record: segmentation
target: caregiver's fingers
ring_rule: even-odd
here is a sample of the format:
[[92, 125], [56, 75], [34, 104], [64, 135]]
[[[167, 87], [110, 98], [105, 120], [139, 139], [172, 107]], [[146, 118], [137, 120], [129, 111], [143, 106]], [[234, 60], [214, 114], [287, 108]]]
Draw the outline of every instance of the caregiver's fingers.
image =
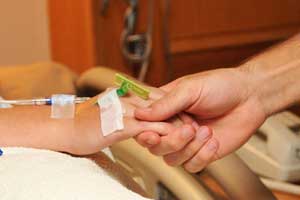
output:
[[213, 138], [209, 140], [193, 158], [187, 161], [184, 165], [184, 167], [188, 172], [195, 173], [200, 171], [204, 168], [212, 161], [213, 161], [216, 156], [217, 151], [219, 147], [219, 145], [218, 141], [214, 138]]
[[161, 142], [161, 138], [158, 133], [151, 131], [145, 131], [141, 133], [136, 136], [135, 135], [135, 140], [141, 145], [147, 148], [151, 147], [155, 145], [157, 145]]
[[182, 78], [179, 78], [162, 86], [159, 88], [166, 92], [168, 92], [176, 87], [178, 84], [184, 77], [180, 77]]
[[181, 113], [178, 114], [178, 115], [181, 120], [184, 124], [191, 124], [197, 131], [200, 127], [200, 126], [196, 120], [191, 116], [187, 113], [183, 112]]
[[202, 126], [197, 130], [195, 138], [187, 145], [181, 150], [177, 152], [169, 154], [165, 156], [164, 157], [165, 162], [170, 165], [174, 166], [183, 164], [185, 162], [193, 157], [205, 144], [212, 136], [212, 131], [209, 127], [205, 126]]
[[176, 152], [180, 150], [185, 146], [194, 138], [195, 134], [195, 129], [190, 125], [185, 124], [181, 127], [176, 129], [173, 133], [161, 137], [161, 141], [159, 144], [149, 148], [149, 150], [152, 154], [156, 155], [161, 156], [171, 153]]
[[153, 101], [153, 100], [157, 100], [164, 96], [166, 93], [166, 92], [158, 88], [150, 87], [151, 93], [150, 91], [149, 98], [149, 99]]
[[135, 117], [142, 120], [151, 121], [162, 121], [167, 119], [186, 109], [190, 106], [196, 101], [196, 97], [197, 97], [194, 92], [190, 91], [195, 89], [191, 88], [190, 84], [182, 84], [175, 89], [171, 91], [150, 105], [149, 107], [145, 108], [137, 108], [135, 111]]

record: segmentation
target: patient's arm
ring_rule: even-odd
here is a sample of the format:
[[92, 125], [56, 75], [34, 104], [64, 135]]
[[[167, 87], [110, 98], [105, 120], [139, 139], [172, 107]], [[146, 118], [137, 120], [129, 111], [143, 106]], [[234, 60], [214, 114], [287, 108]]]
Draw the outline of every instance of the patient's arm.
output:
[[156, 131], [162, 135], [166, 135], [170, 134], [180, 136], [183, 130], [188, 133], [182, 139], [188, 141], [193, 138], [195, 131], [191, 125], [172, 124], [163, 122], [145, 122], [136, 120], [132, 115], [136, 105], [143, 106], [149, 105], [147, 101], [143, 101], [131, 96], [120, 98], [126, 111], [124, 118], [124, 129], [105, 137], [101, 134], [99, 107], [94, 104], [96, 97], [88, 102], [78, 105], [76, 109], [77, 113], [74, 119], [50, 119], [51, 106], [28, 106], [16, 107], [9, 109], [0, 109], [0, 146], [20, 146], [47, 149], [67, 152], [75, 154], [90, 154], [119, 141], [132, 137], [143, 131], [149, 130]]

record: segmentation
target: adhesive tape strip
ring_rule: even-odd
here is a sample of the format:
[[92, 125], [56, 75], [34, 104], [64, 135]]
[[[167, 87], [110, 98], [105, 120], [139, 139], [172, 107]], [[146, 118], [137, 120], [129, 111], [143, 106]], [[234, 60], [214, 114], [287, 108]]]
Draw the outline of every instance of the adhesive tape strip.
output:
[[54, 95], [52, 95], [51, 100], [52, 105], [51, 106], [51, 118], [74, 118], [75, 110], [75, 95], [56, 94]]
[[112, 89], [112, 90], [108, 92], [103, 96], [98, 98], [98, 104], [100, 107], [100, 111], [101, 127], [103, 136], [106, 136], [118, 130], [122, 130], [124, 128], [123, 121], [123, 112], [122, 108], [121, 103], [117, 94], [116, 89]]

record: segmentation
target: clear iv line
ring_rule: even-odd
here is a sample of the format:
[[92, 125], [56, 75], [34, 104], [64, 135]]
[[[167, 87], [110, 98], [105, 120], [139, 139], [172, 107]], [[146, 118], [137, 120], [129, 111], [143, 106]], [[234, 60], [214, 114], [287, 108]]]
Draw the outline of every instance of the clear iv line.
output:
[[[0, 104], [4, 104], [21, 105], [52, 105], [52, 99], [50, 98], [38, 98], [36, 99], [29, 99], [11, 100], [1, 100], [0, 98]], [[75, 99], [75, 103], [82, 103], [90, 99], [90, 97], [76, 97]]]

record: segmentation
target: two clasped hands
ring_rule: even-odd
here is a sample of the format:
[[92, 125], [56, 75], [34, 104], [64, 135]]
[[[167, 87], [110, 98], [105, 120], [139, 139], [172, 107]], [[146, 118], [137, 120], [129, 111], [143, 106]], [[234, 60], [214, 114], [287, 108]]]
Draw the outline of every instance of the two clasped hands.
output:
[[157, 132], [146, 131], [136, 136], [137, 141], [155, 155], [162, 156], [167, 163], [172, 166], [181, 165], [189, 172], [198, 172], [211, 162], [226, 155], [240, 147], [251, 135], [259, 125], [261, 125], [268, 115], [258, 97], [256, 96], [254, 88], [248, 88], [249, 74], [241, 68], [223, 69], [191, 75], [179, 79], [166, 85], [161, 88], [165, 93], [162, 97], [155, 101], [148, 108], [139, 108], [135, 110], [135, 117], [141, 120], [152, 121], [165, 121], [177, 115], [183, 121], [184, 125], [177, 131], [161, 136]]
[[238, 67], [234, 68], [221, 69], [195, 74], [180, 78], [160, 88], [165, 93], [146, 108], [137, 108], [135, 111], [135, 117], [140, 120], [150, 121], [154, 122], [167, 120], [177, 115], [184, 123], [180, 131], [175, 131], [170, 134], [162, 136], [155, 132], [151, 131], [145, 131], [135, 137], [138, 143], [149, 149], [150, 152], [156, 155], [163, 156], [164, 160], [170, 165], [182, 165], [188, 172], [198, 172], [214, 160], [221, 158], [241, 147], [251, 136], [260, 125], [264, 122], [266, 118], [274, 113], [279, 111], [300, 100], [300, 36], [299, 34], [280, 45], [255, 57]]

